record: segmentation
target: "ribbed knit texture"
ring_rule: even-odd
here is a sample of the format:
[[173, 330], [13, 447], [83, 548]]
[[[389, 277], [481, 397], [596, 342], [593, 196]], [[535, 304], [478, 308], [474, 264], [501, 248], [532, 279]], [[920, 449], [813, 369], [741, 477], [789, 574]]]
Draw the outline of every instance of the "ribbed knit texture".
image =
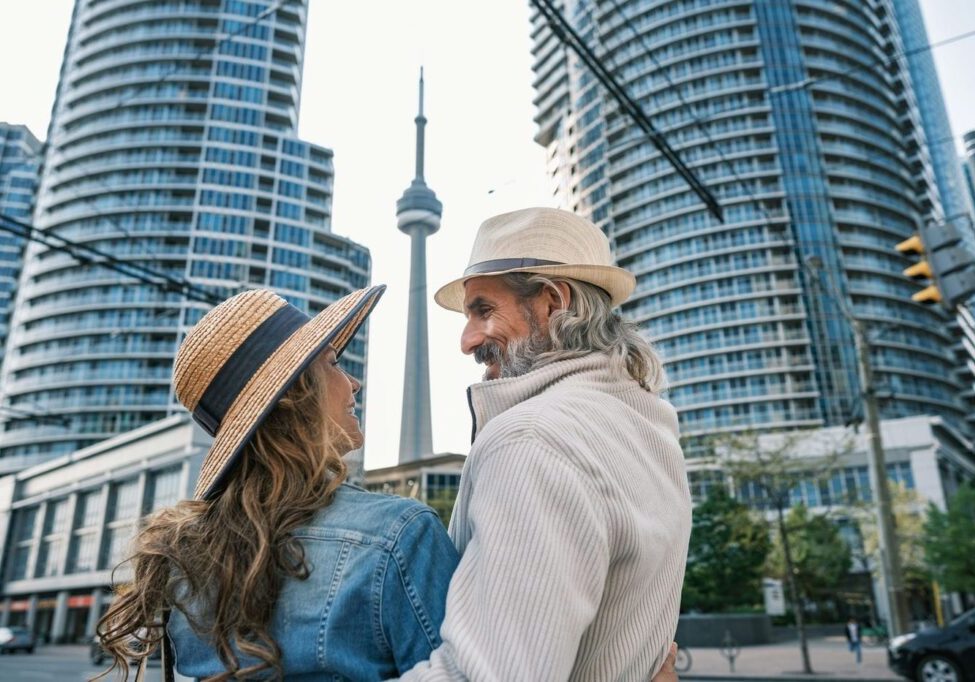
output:
[[466, 464], [449, 532], [463, 558], [450, 584], [441, 647], [401, 679], [408, 680], [542, 681], [547, 680], [628, 680], [647, 682], [660, 667], [675, 632], [690, 529], [691, 506], [675, 411], [668, 403], [640, 388], [634, 380], [614, 374], [606, 355], [596, 354], [557, 363], [517, 378], [484, 382], [470, 388], [477, 436]]

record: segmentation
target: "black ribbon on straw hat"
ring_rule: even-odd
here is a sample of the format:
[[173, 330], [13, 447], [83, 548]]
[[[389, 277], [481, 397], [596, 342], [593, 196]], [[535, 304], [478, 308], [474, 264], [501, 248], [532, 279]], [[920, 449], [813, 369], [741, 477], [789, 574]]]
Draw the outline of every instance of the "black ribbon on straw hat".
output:
[[269, 356], [311, 318], [293, 305], [287, 304], [279, 309], [258, 326], [236, 350], [218, 372], [204, 393], [192, 414], [193, 419], [211, 436], [215, 436], [228, 409], [253, 375]]

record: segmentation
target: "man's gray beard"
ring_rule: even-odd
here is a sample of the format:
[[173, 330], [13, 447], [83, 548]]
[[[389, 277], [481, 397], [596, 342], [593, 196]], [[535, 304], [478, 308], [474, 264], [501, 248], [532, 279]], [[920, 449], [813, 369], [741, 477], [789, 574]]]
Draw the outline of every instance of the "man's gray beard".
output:
[[499, 367], [499, 378], [510, 378], [524, 375], [534, 368], [535, 361], [539, 355], [551, 349], [551, 341], [542, 329], [534, 315], [526, 312], [526, 319], [529, 324], [529, 335], [520, 339], [510, 341], [503, 352], [498, 345], [489, 342], [484, 344], [474, 351], [474, 359], [481, 364], [489, 364], [496, 363]]
[[501, 356], [500, 373], [500, 378], [510, 378], [524, 375], [532, 370], [539, 355], [551, 349], [551, 344], [547, 336], [540, 332], [536, 323], [532, 319], [532, 329], [528, 337], [509, 342], [505, 351]]

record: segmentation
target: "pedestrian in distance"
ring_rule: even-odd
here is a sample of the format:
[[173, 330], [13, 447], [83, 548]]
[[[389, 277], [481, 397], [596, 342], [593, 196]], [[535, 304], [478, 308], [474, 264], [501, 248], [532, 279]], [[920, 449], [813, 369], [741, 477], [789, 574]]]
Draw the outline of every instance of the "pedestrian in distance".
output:
[[858, 620], [854, 616], [850, 616], [845, 627], [845, 633], [848, 643], [849, 650], [854, 653], [857, 666], [859, 667], [862, 663], [862, 649], [861, 626]]

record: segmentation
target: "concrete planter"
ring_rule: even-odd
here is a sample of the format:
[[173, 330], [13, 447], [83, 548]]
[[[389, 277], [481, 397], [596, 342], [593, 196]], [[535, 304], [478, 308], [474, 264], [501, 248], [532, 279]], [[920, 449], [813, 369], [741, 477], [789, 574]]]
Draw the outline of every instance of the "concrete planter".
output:
[[769, 643], [772, 639], [772, 627], [770, 617], [766, 614], [689, 614], [680, 616], [675, 640], [682, 646], [692, 647], [719, 647], [723, 644], [726, 632], [729, 632], [737, 645], [751, 645]]

